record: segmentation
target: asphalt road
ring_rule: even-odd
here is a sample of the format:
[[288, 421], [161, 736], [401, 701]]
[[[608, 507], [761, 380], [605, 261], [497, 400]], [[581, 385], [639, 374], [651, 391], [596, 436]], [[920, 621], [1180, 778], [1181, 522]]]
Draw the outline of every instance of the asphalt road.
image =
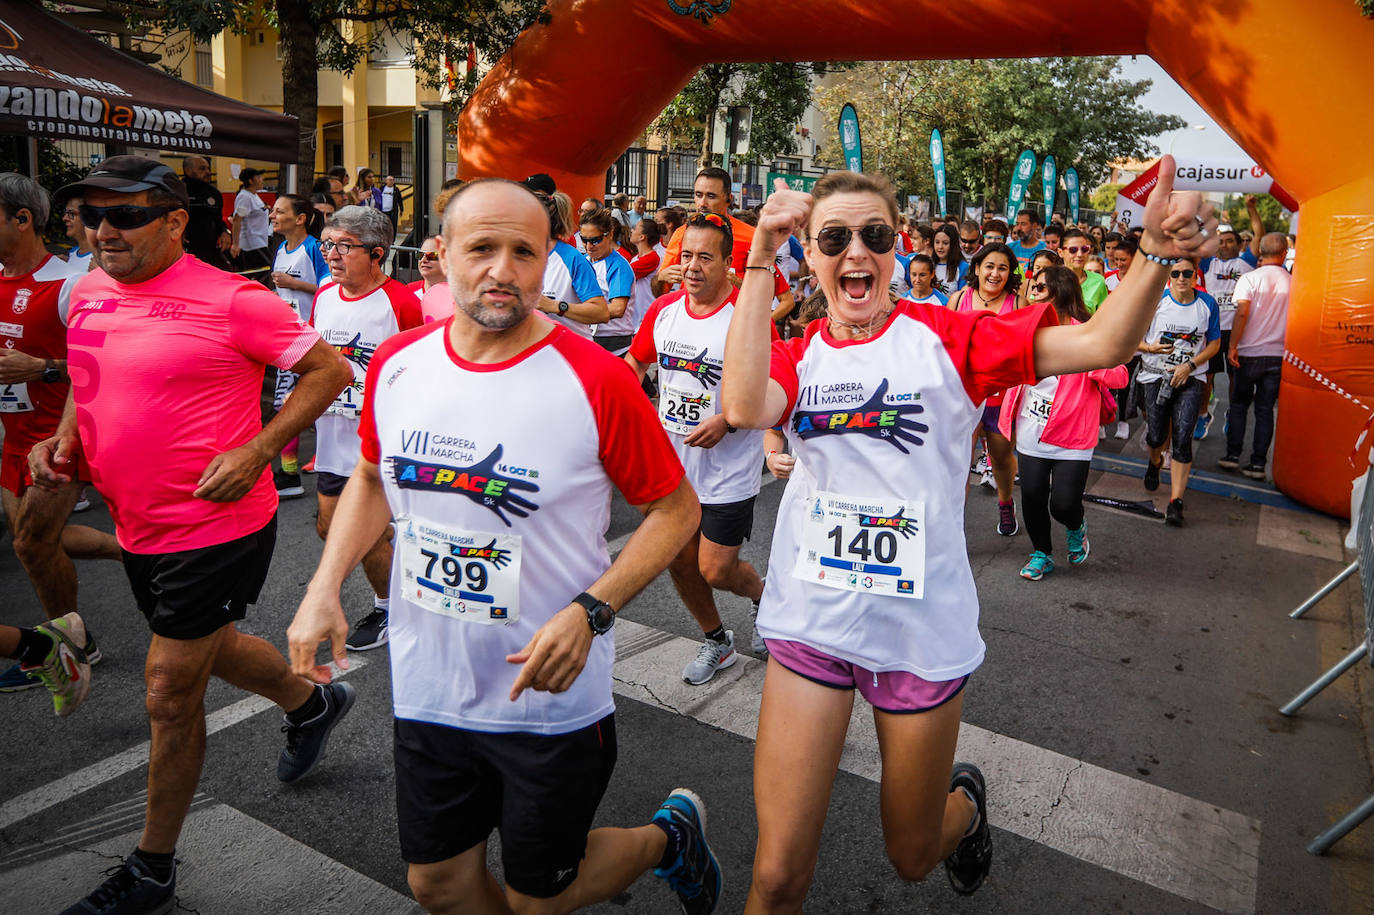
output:
[[[920, 885], [901, 882], [885, 859], [872, 747], [859, 728], [836, 784], [808, 910], [820, 912], [1196, 912], [1344, 912], [1369, 910], [1374, 896], [1374, 825], [1356, 832], [1322, 859], [1305, 854], [1304, 843], [1370, 792], [1374, 693], [1368, 668], [1344, 678], [1291, 720], [1275, 708], [1360, 641], [1355, 626], [1357, 591], [1349, 584], [1300, 623], [1285, 614], [1344, 565], [1331, 520], [1214, 495], [1189, 494], [1187, 527], [1175, 530], [1138, 515], [1090, 506], [1091, 559], [1031, 584], [1016, 577], [1030, 547], [1025, 536], [999, 538], [992, 494], [974, 488], [966, 510], [969, 551], [980, 593], [987, 659], [966, 690], [962, 751], [977, 750], [1002, 779], [991, 779], [995, 852], [992, 876], [974, 898], [955, 897], [938, 871]], [[210, 736], [193, 832], [181, 847], [180, 906], [201, 913], [404, 911], [405, 879], [395, 829], [388, 654], [383, 648], [347, 675], [360, 696], [319, 771], [298, 785], [282, 786], [273, 775], [281, 738], [278, 713], [244, 704], [245, 694], [213, 681], [205, 705], [222, 726]], [[81, 565], [81, 605], [106, 657], [95, 670], [95, 693], [75, 717], [58, 722], [41, 690], [0, 696], [6, 739], [0, 761], [0, 913], [56, 911], [87, 892], [136, 839], [146, 772], [134, 749], [147, 738], [141, 676], [148, 633], [115, 563]], [[618, 688], [619, 767], [598, 816], [605, 825], [641, 824], [676, 785], [692, 786], [708, 801], [711, 836], [727, 877], [721, 912], [740, 912], [749, 880], [755, 826], [749, 689], [760, 666], [745, 664], [700, 703], [648, 700], [627, 679]], [[242, 627], [284, 647], [286, 627], [320, 554], [310, 494], [281, 506], [278, 546], [264, 596]], [[664, 575], [621, 614], [648, 631], [621, 626], [621, 663], [680, 691], [675, 660], [644, 666], [654, 653], [628, 655], [627, 640], [672, 655], [698, 634]], [[0, 623], [33, 624], [40, 611], [8, 545], [0, 553]], [[654, 913], [674, 910], [671, 892], [647, 876], [597, 911]], [[747, 558], [762, 567], [782, 485], [764, 486]], [[746, 647], [750, 633], [746, 600], [725, 595], [721, 611]], [[1094, 475], [1090, 488], [1149, 497], [1131, 478]], [[360, 616], [368, 609], [367, 585], [356, 572], [345, 591], [345, 605]], [[638, 514], [617, 500], [607, 540], [631, 531]], [[111, 529], [99, 504], [79, 520]]]

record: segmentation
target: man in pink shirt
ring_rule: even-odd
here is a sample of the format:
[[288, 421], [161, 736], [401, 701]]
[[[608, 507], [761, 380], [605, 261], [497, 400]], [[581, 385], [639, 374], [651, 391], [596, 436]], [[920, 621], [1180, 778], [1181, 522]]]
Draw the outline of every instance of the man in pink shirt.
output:
[[1258, 480], [1265, 480], [1267, 455], [1272, 440], [1275, 408], [1282, 368], [1291, 277], [1283, 264], [1288, 247], [1287, 236], [1281, 233], [1268, 233], [1259, 240], [1260, 266], [1236, 280], [1232, 296], [1237, 308], [1227, 353], [1228, 362], [1235, 367], [1227, 416], [1226, 455], [1217, 462], [1219, 467], [1233, 470], [1239, 468], [1250, 405], [1254, 405], [1255, 425], [1250, 460], [1241, 471], [1245, 476]]
[[[205, 749], [204, 694], [210, 675], [273, 700], [286, 711], [287, 746], [278, 760], [278, 778], [291, 782], [312, 770], [331, 731], [351, 705], [354, 691], [346, 683], [320, 687], [294, 674], [275, 646], [235, 629], [266, 579], [275, 537], [276, 494], [269, 463], [285, 444], [316, 418], [352, 377], [345, 361], [275, 295], [250, 281], [216, 270], [182, 251], [190, 201], [181, 180], [157, 160], [117, 155], [63, 191], [82, 193], [81, 219], [91, 231], [100, 268], [80, 280], [72, 294], [67, 328], [71, 393], [56, 434], [34, 445], [28, 460], [36, 484], [50, 488], [69, 483], [77, 455], [83, 455], [111, 511], [134, 596], [153, 633], [145, 666], [151, 741], [145, 826], [136, 851], [93, 893], [67, 912], [163, 912], [175, 894], [175, 845], [199, 779]], [[294, 394], [265, 428], [260, 425], [259, 394], [267, 363], [300, 375]]]

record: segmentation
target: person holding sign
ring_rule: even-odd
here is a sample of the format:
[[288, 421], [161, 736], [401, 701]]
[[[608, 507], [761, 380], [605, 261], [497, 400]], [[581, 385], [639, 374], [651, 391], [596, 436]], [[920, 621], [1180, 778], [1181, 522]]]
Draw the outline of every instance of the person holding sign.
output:
[[[800, 911], [814, 871], [823, 825], [857, 689], [873, 704], [882, 761], [882, 823], [889, 856], [903, 879], [918, 880], [944, 860], [954, 889], [968, 894], [980, 887], [992, 861], [984, 780], [975, 765], [954, 762], [964, 684], [983, 659], [976, 593], [963, 533], [967, 446], [988, 395], [1047, 376], [1089, 371], [1124, 362], [1149, 325], [1168, 264], [1178, 257], [1210, 253], [1216, 221], [1198, 193], [1171, 195], [1171, 171], [1145, 213], [1145, 264], [1132, 270], [1112, 297], [1115, 304], [1081, 325], [1062, 325], [1048, 303], [1000, 314], [891, 301], [884, 281], [891, 273], [896, 204], [890, 184], [880, 177], [843, 172], [823, 176], [810, 195], [779, 189], [763, 209], [727, 340], [723, 394], [726, 421], [739, 428], [783, 427], [802, 472], [791, 474], [779, 511], [758, 625], [770, 650], [754, 757], [758, 832], [748, 912]], [[760, 267], [769, 263], [781, 237], [799, 228], [829, 310], [800, 339], [774, 344], [769, 331], [771, 295]]]
[[[696, 656], [683, 670], [683, 680], [698, 686], [737, 661], [732, 630], [725, 629], [712, 593], [716, 587], [750, 599], [755, 609], [764, 585], [753, 565], [738, 558], [743, 542], [751, 536], [754, 502], [762, 484], [758, 466], [764, 460], [762, 431], [735, 429], [721, 412], [720, 391], [726, 337], [737, 293], [728, 272], [734, 241], [730, 223], [712, 212], [690, 216], [683, 235], [681, 259], [683, 291], [662, 296], [649, 307], [625, 359], [641, 379], [650, 365], [658, 364], [659, 417], [702, 504], [701, 527], [668, 567], [675, 587], [705, 636]], [[774, 272], [775, 244], [769, 253], [769, 274]], [[779, 339], [772, 318], [772, 339]]]
[[[394, 235], [390, 220], [378, 209], [348, 205], [329, 218], [320, 247], [324, 252], [331, 279], [316, 294], [311, 320], [321, 337], [343, 355], [353, 370], [353, 379], [316, 422], [317, 534], [326, 539], [341, 494], [359, 459], [359, 427], [365, 374], [377, 347], [394, 334], [423, 324], [419, 300], [404, 284], [383, 274], [382, 267]], [[348, 640], [348, 648], [361, 651], [379, 647], [388, 641], [388, 580], [393, 550], [385, 532], [362, 559], [363, 569], [375, 593], [373, 608], [357, 622]]]
[[[1221, 333], [1218, 304], [1207, 292], [1195, 289], [1196, 261], [1181, 258], [1170, 267], [1168, 288], [1160, 300], [1147, 333], [1138, 347], [1143, 356], [1138, 377], [1147, 424], [1146, 444], [1152, 449], [1143, 479], [1146, 490], [1157, 490], [1165, 445], [1172, 437], [1171, 494], [1164, 520], [1175, 527], [1183, 524], [1183, 497], [1191, 467], [1194, 424], [1205, 401], [1209, 359], [1220, 350]], [[1149, 246], [1145, 242], [1138, 251], [1145, 256]], [[1134, 277], [1140, 268], [1133, 265], [1130, 276]]]

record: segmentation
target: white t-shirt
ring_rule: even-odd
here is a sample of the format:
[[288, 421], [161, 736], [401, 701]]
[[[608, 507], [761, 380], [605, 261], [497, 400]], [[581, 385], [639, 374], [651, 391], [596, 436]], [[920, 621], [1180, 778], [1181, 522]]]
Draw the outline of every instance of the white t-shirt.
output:
[[835, 340], [820, 319], [808, 326], [805, 336], [773, 345], [769, 377], [781, 385], [789, 400], [780, 420], [797, 463], [780, 503], [757, 627], [766, 638], [793, 640], [875, 671], [904, 670], [933, 681], [953, 680], [979, 667], [985, 650], [978, 632], [978, 600], [964, 537], [964, 510], [969, 441], [988, 396], [1017, 384], [1034, 383], [1033, 335], [1038, 328], [1056, 323], [1052, 307], [1035, 305], [1001, 317], [899, 301], [890, 320], [875, 337], [858, 342]]
[[72, 250], [69, 254], [66, 263], [67, 276], [84, 276], [93, 267], [93, 251], [82, 254], [76, 250]]
[[269, 214], [268, 208], [258, 195], [242, 188], [235, 196], [234, 215], [241, 217], [239, 237], [239, 246], [241, 250], [257, 250], [266, 248], [270, 237]]
[[[614, 298], [623, 297], [628, 299], [633, 295], [634, 275], [629, 262], [617, 251], [613, 250], [604, 257], [591, 263], [602, 295], [609, 301]], [[594, 336], [632, 335], [638, 327], [630, 302], [627, 300], [626, 310], [622, 315], [596, 327]]]
[[397, 522], [390, 590], [390, 651], [394, 715], [399, 718], [486, 732], [566, 733], [590, 725], [613, 711], [614, 630], [593, 639], [585, 667], [565, 693], [525, 690], [514, 703], [508, 697], [521, 666], [505, 660], [527, 644], [537, 629], [593, 584], [611, 564], [606, 543], [612, 484], [633, 504], [646, 504], [674, 492], [683, 472], [634, 376], [623, 361], [561, 327], [501, 366], [475, 365], [458, 357], [447, 343], [451, 318], [392, 338], [379, 349], [367, 376], [365, 408], [361, 420], [361, 454], [379, 465], [388, 504]]
[[[313, 236], [307, 234], [302, 243], [294, 249], [288, 249], [285, 240], [279, 245], [274, 257], [273, 272], [286, 274], [294, 278], [310, 283], [316, 287], [316, 291], [330, 279], [329, 269], [321, 251], [319, 241]], [[278, 286], [275, 290], [280, 297], [287, 302], [304, 322], [310, 323], [315, 293]]]
[[1020, 453], [1035, 457], [1057, 460], [1092, 460], [1094, 449], [1069, 449], [1044, 443], [1041, 440], [1059, 384], [1059, 376], [1047, 376], [1034, 385], [1025, 388], [1016, 422], [1016, 450]]
[[1220, 310], [1220, 326], [1222, 330], [1230, 330], [1233, 325], [1236, 308], [1233, 298], [1233, 293], [1239, 279], [1254, 270], [1253, 255], [1247, 250], [1237, 257], [1227, 260], [1215, 256], [1207, 259], [1203, 265], [1202, 271], [1205, 278], [1206, 291], [1215, 299]]
[[[603, 294], [592, 265], [580, 251], [564, 242], [557, 240], [547, 259], [543, 285], [543, 295], [555, 302], [568, 302], [571, 306]], [[552, 313], [549, 317], [583, 337], [591, 338], [597, 325], [589, 325]]]
[[1292, 275], [1282, 267], [1269, 263], [1241, 277], [1234, 290], [1235, 301], [1245, 300], [1251, 303], [1242, 339], [1236, 343], [1238, 356], [1254, 357], [1261, 356], [1282, 356], [1284, 352], [1287, 315]]
[[[1168, 353], [1143, 353], [1138, 378], [1140, 382], [1152, 382], [1171, 374], [1174, 368], [1193, 358], [1204, 349], [1209, 342], [1220, 338], [1219, 313], [1214, 300], [1205, 292], [1198, 290], [1192, 302], [1185, 304], [1179, 302], [1167, 291], [1160, 300], [1145, 339], [1147, 343], [1171, 342], [1174, 348]], [[1205, 378], [1208, 373], [1208, 361], [1202, 361], [1190, 372], [1190, 377]]]
[[404, 284], [389, 277], [380, 287], [358, 298], [348, 298], [337, 283], [327, 283], [318, 290], [314, 302], [311, 322], [325, 342], [334, 346], [348, 361], [353, 371], [353, 382], [341, 392], [315, 423], [317, 437], [316, 470], [342, 476], [350, 476], [359, 458], [359, 424], [366, 373], [377, 348], [386, 340], [400, 331], [423, 324], [419, 302]]
[[763, 454], [763, 430], [740, 429], [723, 437], [712, 449], [686, 445], [685, 440], [702, 422], [722, 412], [720, 397], [725, 341], [738, 290], [732, 289], [728, 298], [715, 311], [701, 317], [690, 312], [687, 292], [668, 293], [652, 303], [628, 351], [642, 365], [658, 364], [659, 418], [702, 504], [728, 504], [752, 498], [760, 491]]

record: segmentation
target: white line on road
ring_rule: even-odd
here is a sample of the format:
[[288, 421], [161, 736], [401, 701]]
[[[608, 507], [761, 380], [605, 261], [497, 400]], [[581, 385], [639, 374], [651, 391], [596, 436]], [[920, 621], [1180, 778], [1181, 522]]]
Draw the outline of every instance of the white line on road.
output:
[[[965, 723], [959, 734], [959, 758], [977, 763], [989, 779], [989, 821], [1001, 828], [1064, 853], [1185, 898], [1231, 913], [1252, 913], [1255, 908], [1260, 837], [1259, 821], [1097, 766]], [[699, 643], [626, 620], [616, 621], [617, 657], [614, 672], [616, 693], [751, 739], [755, 738], [765, 663], [745, 657], [703, 687], [689, 686], [679, 673], [696, 652]], [[881, 766], [873, 720], [865, 703], [857, 702], [849, 730], [840, 768], [873, 781], [880, 780]]]
[[[13, 798], [0, 805], [0, 830], [107, 782], [145, 766], [148, 761], [150, 744], [146, 741], [54, 781]], [[273, 702], [261, 696], [252, 695], [206, 715], [206, 737], [274, 707]], [[366, 659], [354, 656], [349, 658], [350, 668], [345, 672], [330, 664], [336, 678], [367, 665]]]

